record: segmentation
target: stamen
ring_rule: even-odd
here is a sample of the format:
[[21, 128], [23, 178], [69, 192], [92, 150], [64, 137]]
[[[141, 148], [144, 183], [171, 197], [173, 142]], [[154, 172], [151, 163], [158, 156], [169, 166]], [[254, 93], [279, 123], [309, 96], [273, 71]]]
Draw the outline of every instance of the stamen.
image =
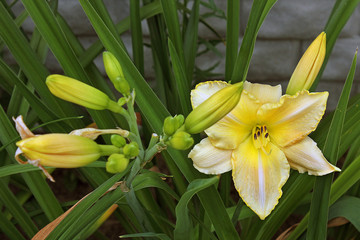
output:
[[266, 147], [268, 142], [270, 141], [269, 134], [266, 130], [266, 126], [257, 125], [256, 127], [255, 125], [252, 132], [253, 136], [253, 140], [255, 148], [259, 149], [263, 147], [265, 148]]

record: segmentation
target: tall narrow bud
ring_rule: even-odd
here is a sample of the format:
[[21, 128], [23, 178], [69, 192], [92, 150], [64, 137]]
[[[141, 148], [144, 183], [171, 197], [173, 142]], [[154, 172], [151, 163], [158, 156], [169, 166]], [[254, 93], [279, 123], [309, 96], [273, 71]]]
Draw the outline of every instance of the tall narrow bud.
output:
[[127, 97], [130, 93], [130, 87], [124, 76], [121, 65], [113, 54], [109, 52], [104, 52], [103, 55], [103, 59], [105, 70], [109, 78], [112, 82], [115, 88], [121, 93]]
[[297, 66], [292, 75], [287, 88], [286, 93], [293, 96], [296, 92], [303, 90], [309, 90], [317, 76], [323, 63], [325, 57], [326, 51], [326, 33], [322, 32], [311, 44], [306, 51], [300, 60]]
[[84, 137], [74, 135], [62, 134], [46, 134], [24, 139], [15, 143], [18, 147], [17, 155], [14, 157], [18, 158], [18, 155], [23, 154], [29, 161], [38, 161], [39, 164], [45, 166], [65, 168], [74, 168], [84, 166], [98, 159], [102, 154], [102, 147], [92, 140]]
[[108, 109], [114, 112], [120, 113], [124, 110], [115, 102], [111, 100], [106, 94], [95, 88], [82, 82], [69, 77], [54, 74], [47, 77], [46, 82], [47, 85], [52, 94], [64, 100], [86, 107], [91, 109], [100, 110]]
[[192, 134], [199, 133], [203, 131], [208, 128], [221, 119], [231, 111], [238, 103], [240, 99], [241, 94], [243, 87], [243, 83], [241, 82], [236, 84], [230, 85], [220, 90], [214, 94], [202, 103], [191, 112], [188, 116], [185, 121], [185, 131]]

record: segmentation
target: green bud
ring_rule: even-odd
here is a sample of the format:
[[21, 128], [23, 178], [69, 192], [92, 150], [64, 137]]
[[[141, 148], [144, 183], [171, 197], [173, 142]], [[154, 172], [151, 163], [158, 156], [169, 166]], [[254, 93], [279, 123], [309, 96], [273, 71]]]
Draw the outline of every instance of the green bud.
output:
[[163, 127], [163, 131], [166, 135], [170, 136], [174, 134], [176, 130], [175, 125], [175, 119], [171, 116], [169, 116], [165, 118]]
[[113, 83], [117, 77], [123, 77], [124, 79], [124, 76], [121, 65], [120, 64], [114, 55], [110, 52], [105, 51], [104, 53], [103, 51], [103, 59], [105, 70], [109, 78]]
[[109, 78], [112, 82], [117, 91], [118, 91], [125, 96], [128, 96], [130, 93], [130, 87], [124, 76], [122, 68], [120, 64], [116, 58], [112, 53], [108, 52], [104, 52], [103, 54], [103, 58], [105, 69], [106, 72]]
[[130, 93], [130, 87], [128, 83], [124, 77], [117, 77], [113, 82], [114, 86], [119, 92], [125, 96], [128, 96]]
[[175, 119], [177, 124], [177, 128], [180, 128], [184, 123], [184, 116], [181, 114], [177, 115], [173, 118]]
[[189, 148], [193, 145], [194, 141], [190, 134], [186, 132], [182, 131], [178, 131], [171, 137], [168, 143], [170, 146], [176, 149], [181, 150], [185, 150]]
[[130, 143], [125, 145], [123, 149], [123, 152], [127, 157], [132, 158], [138, 156], [139, 152], [139, 147], [137, 143], [136, 142], [132, 142]]
[[112, 135], [111, 137], [111, 141], [112, 145], [113, 145], [120, 148], [124, 147], [126, 145], [126, 141], [125, 138], [119, 135]]
[[173, 117], [169, 116], [164, 120], [163, 131], [166, 135], [171, 136], [183, 125], [184, 121], [184, 116], [182, 115], [177, 115]]
[[125, 97], [121, 97], [118, 101], [118, 105], [120, 106], [124, 106], [122, 105], [126, 104], [127, 101]]
[[107, 162], [106, 163], [106, 171], [110, 173], [116, 173], [123, 172], [127, 167], [129, 163], [129, 159], [124, 156], [123, 154], [119, 154], [115, 153], [115, 154], [110, 155]]
[[211, 126], [221, 119], [231, 111], [239, 102], [243, 87], [243, 83], [241, 82], [236, 84], [230, 85], [220, 90], [211, 96], [194, 109], [188, 116], [185, 121], [185, 128], [187, 132], [192, 134], [199, 133], [203, 131]]

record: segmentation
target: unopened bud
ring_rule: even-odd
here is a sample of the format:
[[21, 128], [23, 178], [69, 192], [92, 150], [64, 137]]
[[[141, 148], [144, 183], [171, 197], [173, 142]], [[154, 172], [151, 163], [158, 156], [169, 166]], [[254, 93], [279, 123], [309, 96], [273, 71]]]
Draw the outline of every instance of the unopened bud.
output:
[[52, 94], [64, 100], [86, 107], [91, 109], [100, 110], [108, 109], [114, 112], [120, 112], [125, 111], [117, 103], [111, 100], [106, 94], [95, 88], [82, 82], [69, 77], [64, 76], [55, 74], [47, 77], [46, 82], [47, 85]]
[[326, 51], [326, 33], [322, 32], [311, 44], [306, 51], [300, 60], [293, 73], [290, 80], [287, 88], [286, 93], [293, 96], [296, 92], [303, 90], [309, 90], [317, 76], [323, 63], [325, 57]]
[[122, 94], [125, 96], [131, 95], [130, 94], [130, 87], [128, 83], [125, 78], [121, 77], [117, 77], [113, 83], [115, 88]]
[[127, 100], [125, 97], [121, 97], [120, 99], [119, 97], [118, 104], [120, 106], [124, 106], [122, 105], [126, 104]]
[[113, 54], [109, 52], [104, 52], [103, 54], [103, 58], [105, 69], [106, 72], [109, 78], [112, 82], [115, 88], [121, 93], [127, 97], [130, 93], [130, 87], [124, 76], [121, 65]]
[[172, 147], [179, 150], [185, 150], [189, 148], [193, 145], [194, 141], [190, 134], [186, 132], [182, 131], [178, 131], [169, 139], [168, 144]]
[[238, 103], [240, 99], [241, 94], [243, 87], [243, 83], [242, 82], [230, 85], [218, 91], [207, 99], [194, 109], [188, 116], [185, 121], [185, 128], [186, 132], [193, 134], [202, 132], [203, 131], [211, 126], [221, 119], [231, 111]]
[[121, 148], [125, 146], [126, 145], [126, 141], [125, 138], [119, 135], [112, 135], [111, 138], [111, 143], [115, 146]]
[[16, 143], [18, 150], [15, 157], [18, 158], [18, 155], [23, 154], [27, 159], [38, 161], [40, 165], [53, 167], [68, 168], [74, 168], [84, 166], [98, 159], [102, 155], [102, 147], [92, 140], [84, 137], [74, 135], [62, 134], [46, 134], [24, 139]]
[[183, 115], [178, 115], [174, 117], [170, 116], [169, 116], [164, 120], [163, 131], [166, 135], [170, 136], [174, 134], [179, 127], [184, 123], [184, 119]]
[[137, 143], [136, 142], [132, 142], [130, 143], [125, 145], [123, 149], [123, 152], [127, 157], [132, 158], [138, 156], [139, 152], [139, 147]]
[[129, 163], [129, 159], [127, 158], [122, 154], [115, 154], [117, 153], [110, 155], [107, 162], [106, 163], [106, 171], [110, 173], [116, 173], [123, 172], [127, 167]]

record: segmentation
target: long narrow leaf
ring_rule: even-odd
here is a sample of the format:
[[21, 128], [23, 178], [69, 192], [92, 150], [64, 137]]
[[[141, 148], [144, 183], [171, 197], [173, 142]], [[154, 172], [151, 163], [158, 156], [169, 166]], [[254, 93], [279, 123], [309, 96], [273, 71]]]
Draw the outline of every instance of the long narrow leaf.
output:
[[[337, 201], [340, 197], [346, 193], [354, 184], [360, 180], [360, 176], [358, 173], [360, 170], [360, 156], [358, 156], [350, 165], [349, 167], [345, 169], [345, 171], [341, 173], [337, 179], [335, 181], [331, 188], [330, 195], [330, 205]], [[298, 239], [299, 236], [305, 231], [308, 224], [309, 218], [309, 214], [306, 214], [305, 216], [294, 231], [292, 232], [288, 238], [289, 240], [293, 240]]]
[[142, 75], [144, 74], [144, 59], [143, 40], [141, 23], [140, 12], [140, 1], [136, 0], [130, 0], [130, 23], [131, 27], [130, 27], [132, 38], [132, 43], [133, 55], [134, 63], [137, 68]]
[[339, 35], [341, 31], [353, 13], [360, 2], [360, 0], [337, 0], [335, 3], [324, 30], [327, 34], [326, 51], [325, 59], [316, 79], [315, 80], [310, 90], [315, 90], [319, 82], [331, 54], [332, 50]]
[[246, 78], [250, 62], [253, 52], [257, 35], [260, 28], [265, 18], [270, 10], [277, 0], [254, 0], [250, 13], [247, 26], [245, 32], [239, 53], [236, 59], [231, 79], [233, 83], [246, 80]]
[[227, 1], [227, 16], [226, 39], [226, 51], [225, 74], [225, 79], [230, 82], [233, 71], [238, 49], [238, 44], [240, 32], [240, 0], [235, 0], [233, 1]]
[[[310, 211], [310, 216], [307, 235], [308, 239], [326, 239], [327, 233], [327, 228], [328, 210], [330, 190], [333, 174], [329, 174], [326, 176], [320, 177], [316, 179]], [[356, 66], [357, 52], [356, 52], [347, 78], [334, 115], [329, 130], [326, 142], [323, 151], [324, 155], [332, 164], [336, 164], [338, 158], [338, 154], [342, 131], [344, 121], [350, 93], [355, 73]]]
[[198, 192], [218, 182], [217, 176], [212, 178], [204, 179], [197, 179], [190, 183], [186, 192], [182, 196], [176, 208], [176, 217], [177, 217], [175, 230], [174, 231], [174, 239], [192, 239], [194, 234], [193, 230], [194, 228], [191, 223], [191, 220], [189, 215], [187, 206], [192, 197]]
[[183, 114], [187, 116], [190, 112], [191, 110], [190, 97], [189, 99], [190, 92], [190, 88], [187, 80], [186, 79], [186, 73], [182, 65], [181, 64], [179, 57], [177, 54], [176, 50], [170, 38], [168, 41], [169, 50], [172, 62], [173, 69], [177, 87], [177, 91], [180, 98], [180, 102]]

